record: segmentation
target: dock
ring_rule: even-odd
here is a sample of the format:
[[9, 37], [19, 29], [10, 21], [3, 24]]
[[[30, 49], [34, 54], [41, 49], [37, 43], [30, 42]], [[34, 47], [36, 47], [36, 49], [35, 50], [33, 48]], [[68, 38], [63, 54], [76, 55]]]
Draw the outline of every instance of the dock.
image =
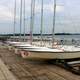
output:
[[13, 53], [15, 52], [7, 50], [5, 47], [0, 47], [0, 80], [80, 80], [80, 76], [73, 73], [63, 68], [53, 64], [45, 62], [45, 61], [34, 60], [24, 59], [20, 56]]
[[0, 58], [0, 80], [17, 80], [13, 75], [8, 69], [2, 60]]

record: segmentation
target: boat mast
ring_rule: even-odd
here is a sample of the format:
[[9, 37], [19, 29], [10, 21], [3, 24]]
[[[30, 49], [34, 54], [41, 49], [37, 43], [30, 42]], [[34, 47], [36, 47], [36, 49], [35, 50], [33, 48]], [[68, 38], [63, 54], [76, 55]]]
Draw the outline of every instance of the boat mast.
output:
[[35, 14], [34, 16], [35, 10], [35, 0], [31, 0], [31, 16], [30, 29], [30, 40], [31, 42], [30, 41], [31, 45], [33, 41], [33, 32], [34, 22], [34, 18]]
[[25, 0], [24, 1], [24, 42], [25, 40]]
[[41, 45], [42, 47], [43, 35], [43, 30], [42, 32], [43, 28], [43, 0], [41, 2], [41, 28], [40, 32], [41, 36]]
[[21, 33], [22, 21], [22, 0], [20, 2], [20, 42], [21, 40]]
[[14, 41], [15, 39], [15, 33], [16, 21], [16, 0], [14, 0], [14, 24], [13, 33]]
[[53, 20], [53, 24], [52, 35], [52, 46], [54, 42], [54, 40], [55, 32], [54, 34], [55, 27], [55, 23], [56, 11], [56, 0], [54, 0], [54, 11]]

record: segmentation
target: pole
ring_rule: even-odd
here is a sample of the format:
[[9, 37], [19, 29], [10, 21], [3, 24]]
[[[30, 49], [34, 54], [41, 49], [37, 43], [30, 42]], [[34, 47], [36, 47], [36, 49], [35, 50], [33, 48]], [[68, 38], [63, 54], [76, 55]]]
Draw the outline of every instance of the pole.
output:
[[54, 42], [54, 40], [55, 32], [54, 34], [55, 27], [55, 23], [56, 11], [56, 0], [54, 0], [54, 11], [53, 20], [53, 24], [52, 35], [52, 46]]
[[15, 41], [15, 33], [16, 21], [16, 0], [14, 2], [14, 27], [13, 32], [14, 30], [13, 35]]
[[43, 0], [42, 0], [41, 5], [41, 28], [40, 32], [41, 36], [41, 45], [42, 47], [43, 35]]
[[35, 0], [31, 0], [31, 16], [30, 29], [30, 39], [31, 43], [30, 41], [31, 45], [33, 41], [33, 32], [34, 22], [35, 10]]
[[20, 42], [21, 40], [21, 33], [22, 21], [22, 0], [21, 0], [20, 7]]
[[25, 0], [24, 1], [24, 43], [25, 41]]

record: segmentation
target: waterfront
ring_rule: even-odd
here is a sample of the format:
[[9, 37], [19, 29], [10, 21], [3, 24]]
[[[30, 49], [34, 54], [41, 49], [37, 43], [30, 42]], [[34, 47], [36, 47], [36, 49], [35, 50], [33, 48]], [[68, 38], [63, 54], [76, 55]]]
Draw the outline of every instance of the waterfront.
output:
[[[62, 40], [60, 39], [72, 40], [70, 39], [80, 40], [80, 35], [55, 35], [54, 38], [57, 39]], [[43, 35], [43, 38], [50, 38], [51, 40], [52, 36], [48, 35]], [[40, 38], [42, 36], [38, 35], [38, 37], [36, 33], [34, 37], [33, 35], [33, 38]], [[27, 36], [24, 38], [28, 39], [31, 37], [29, 36]], [[15, 36], [15, 38], [19, 38], [19, 36]], [[13, 36], [9, 36], [12, 38], [13, 38]], [[24, 37], [23, 35], [22, 37], [23, 39]]]
[[[73, 73], [63, 68], [53, 64], [54, 63], [49, 63], [45, 61], [38, 60], [34, 60], [24, 59], [20, 56], [13, 53], [15, 52], [11, 51], [8, 51], [6, 47], [5, 46], [1, 46], [3, 47], [0, 47], [0, 58], [3, 62], [9, 71], [15, 76], [16, 80], [80, 80], [80, 76]], [[5, 80], [7, 79], [2, 79]], [[9, 80], [8, 78], [7, 80]]]
[[[80, 35], [55, 35], [54, 37], [55, 41], [56, 41], [60, 44], [74, 45], [80, 45]], [[47, 44], [47, 43], [51, 44], [52, 40], [52, 36], [48, 35], [44, 36], [43, 37], [42, 41], [43, 39], [43, 45], [44, 43]], [[39, 41], [41, 40], [41, 36], [39, 34], [38, 36], [37, 35], [33, 36], [33, 38], [34, 42]], [[25, 38], [25, 42], [29, 41], [30, 43], [30, 36], [26, 36]], [[19, 36], [15, 36], [15, 40], [20, 40]], [[24, 41], [24, 36], [22, 36], [21, 39], [21, 41]], [[10, 36], [10, 39], [14, 40], [14, 37], [12, 36]]]
[[[1, 18], [0, 24], [1, 28], [0, 29], [0, 34], [6, 35], [8, 36], [1, 36], [0, 39], [0, 80], [80, 80], [80, 35], [79, 36], [80, 32], [79, 26], [80, 24], [79, 16], [80, 12], [79, 7], [80, 3], [79, 0], [78, 1], [78, 2], [74, 0], [58, 0], [15, 0], [11, 1], [7, 0], [2, 0], [0, 3], [1, 4], [0, 9], [1, 14], [0, 15], [0, 20]], [[8, 34], [8, 33], [12, 35], [11, 36], [9, 35]], [[54, 35], [57, 33], [58, 33], [58, 35]], [[39, 35], [36, 34], [39, 33]], [[27, 35], [28, 33], [28, 37]], [[45, 57], [45, 61], [44, 59]]]

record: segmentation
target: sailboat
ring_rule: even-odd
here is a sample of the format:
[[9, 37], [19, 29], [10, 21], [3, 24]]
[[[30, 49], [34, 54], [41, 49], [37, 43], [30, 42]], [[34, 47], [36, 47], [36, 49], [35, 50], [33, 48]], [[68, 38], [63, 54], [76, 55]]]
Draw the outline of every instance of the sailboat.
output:
[[[24, 54], [23, 53], [24, 49], [25, 51], [28, 50], [35, 50], [33, 51], [38, 50], [42, 49], [40, 50], [44, 51], [42, 50], [46, 51], [44, 50], [49, 49], [50, 51], [50, 49], [46, 47], [42, 47], [42, 37], [43, 39], [42, 35], [43, 21], [43, 0], [40, 2], [42, 2], [41, 11], [41, 31], [40, 29], [41, 35], [41, 46], [40, 47], [38, 46], [34, 46], [32, 45], [33, 37], [33, 28], [34, 22], [34, 18], [35, 4], [35, 0], [31, 0], [31, 22], [30, 26], [31, 24], [30, 28], [31, 26], [30, 31], [30, 36], [31, 40], [30, 38], [31, 42], [31, 45], [25, 45], [27, 44], [23, 45], [15, 45], [15, 48], [16, 46], [18, 50], [22, 50], [21, 51], [22, 58]], [[63, 51], [61, 50], [55, 49], [58, 51]], [[20, 54], [20, 51], [19, 52]]]
[[[33, 33], [32, 29], [33, 31], [34, 18], [34, 12], [35, 4], [35, 0], [31, 0], [31, 17], [30, 30], [30, 44], [26, 42], [14, 43], [11, 45], [14, 47], [15, 53], [17, 53], [21, 50], [21, 46], [22, 48], [27, 47], [32, 47], [33, 37], [33, 35], [32, 31]], [[25, 39], [25, 0], [24, 1], [24, 41]], [[20, 30], [21, 32], [21, 27]], [[21, 6], [22, 6], [22, 5], [21, 4]], [[20, 21], [21, 21], [21, 20], [20, 19]], [[33, 47], [34, 49], [34, 46]]]
[[[23, 58], [36, 58], [51, 59], [71, 59], [80, 58], [80, 48], [73, 46], [67, 46], [67, 48], [62, 47], [62, 48], [55, 47], [55, 48], [42, 47], [41, 45], [41, 47], [30, 45], [32, 46], [18, 46], [18, 47], [21, 51], [21, 53], [20, 53]], [[54, 9], [53, 24], [53, 30], [52, 43], [55, 43], [54, 42], [54, 34], [55, 20], [55, 16], [56, 12], [55, 14], [56, 10], [56, 0], [54, 0]], [[32, 43], [32, 38], [33, 40], [32, 36], [33, 38], [33, 33], [32, 32], [33, 26], [34, 12], [35, 0], [34, 1], [32, 0], [34, 2], [33, 6], [31, 5], [33, 8], [32, 10], [31, 8], [32, 12], [31, 10], [32, 14], [31, 12], [33, 18], [30, 20], [32, 20], [31, 29], [31, 45]], [[42, 13], [41, 18], [43, 21], [43, 0], [42, 1], [42, 7], [41, 9]], [[41, 29], [42, 29], [42, 25], [43, 25], [41, 22]], [[42, 31], [41, 32], [41, 39], [42, 37]], [[53, 46], [54, 44], [51, 45]], [[42, 42], [42, 39], [41, 40]]]
[[[20, 9], [20, 32], [19, 41], [15, 41], [15, 33], [16, 21], [16, 8], [17, 4], [16, 0], [14, 0], [14, 27], [13, 31], [14, 29], [13, 37], [14, 37], [13, 41], [6, 41], [6, 42], [8, 46], [9, 51], [10, 50], [14, 50], [15, 49], [14, 46], [18, 45], [16, 46], [21, 45], [27, 44], [27, 42], [25, 42], [25, 4], [24, 6], [24, 42], [21, 41], [21, 33], [22, 21], [22, 11], [23, 1], [21, 0]], [[25, 1], [26, 0], [24, 0], [24, 5], [25, 3]]]
[[[18, 45], [16, 42], [12, 42], [15, 43], [11, 45], [14, 45], [15, 48], [21, 51], [19, 52], [22, 57], [25, 58], [36, 58], [51, 59], [69, 59], [80, 58], [80, 48], [79, 47], [71, 46], [67, 46], [67, 48], [62, 47], [62, 48], [55, 47], [55, 48], [42, 47], [41, 45], [41, 47], [35, 46], [32, 45], [33, 37], [33, 32], [32, 34], [33, 30], [32, 32], [34, 21], [34, 12], [35, 4], [35, 0], [31, 0], [31, 32], [30, 30], [31, 36], [30, 35], [31, 39], [31, 44], [23, 44], [22, 42], [22, 44], [18, 42]], [[55, 20], [56, 5], [56, 0], [54, 0], [54, 9], [53, 24], [53, 32], [52, 43], [54, 43], [54, 34]], [[43, 19], [43, 0], [42, 1], [42, 5], [41, 12], [42, 10], [41, 20], [44, 20]], [[41, 22], [41, 28], [42, 30], [42, 25], [43, 25], [42, 21]], [[42, 37], [42, 31], [41, 32], [41, 39]], [[20, 31], [21, 33], [21, 30]], [[42, 39], [41, 40], [42, 42]], [[53, 47], [53, 44], [52, 45]]]

